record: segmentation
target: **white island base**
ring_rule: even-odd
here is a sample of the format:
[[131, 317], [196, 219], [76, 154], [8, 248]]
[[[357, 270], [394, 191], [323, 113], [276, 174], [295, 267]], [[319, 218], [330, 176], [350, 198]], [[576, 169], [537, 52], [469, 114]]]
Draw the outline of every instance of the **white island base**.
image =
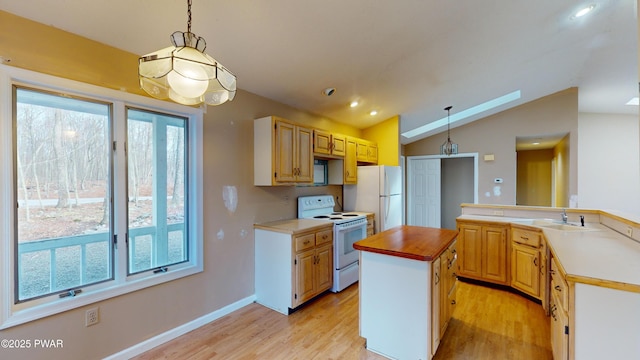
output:
[[435, 352], [432, 348], [430, 339], [432, 338], [431, 329], [431, 294], [432, 262], [409, 259], [370, 252], [360, 251], [360, 281], [359, 285], [360, 335], [365, 338], [367, 349], [391, 359], [429, 360]]

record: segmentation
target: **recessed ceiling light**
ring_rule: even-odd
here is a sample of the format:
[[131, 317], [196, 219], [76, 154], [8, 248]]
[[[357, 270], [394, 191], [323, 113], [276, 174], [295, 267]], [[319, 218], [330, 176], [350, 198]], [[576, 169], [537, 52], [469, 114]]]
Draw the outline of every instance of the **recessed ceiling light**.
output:
[[370, 113], [371, 116], [374, 116], [378, 114], [379, 113], [375, 110], [372, 110]]
[[572, 17], [573, 19], [582, 17], [591, 12], [596, 6], [597, 5], [593, 4], [581, 9], [575, 13]]
[[322, 90], [322, 94], [326, 96], [330, 96], [334, 94], [336, 90], [336, 88], [330, 87], [328, 88], [324, 88], [326, 89]]
[[625, 104], [628, 105], [632, 105], [639, 106], [640, 104], [639, 97], [634, 97]]
[[359, 103], [357, 102], [359, 101], [353, 101], [350, 103], [350, 107], [352, 108], [357, 107]]
[[532, 145], [540, 145], [540, 143], [538, 142], [533, 142]]

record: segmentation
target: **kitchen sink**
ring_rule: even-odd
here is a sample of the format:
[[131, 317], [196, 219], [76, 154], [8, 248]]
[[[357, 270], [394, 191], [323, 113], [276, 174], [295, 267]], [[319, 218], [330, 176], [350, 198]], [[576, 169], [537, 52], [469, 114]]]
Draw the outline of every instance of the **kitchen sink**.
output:
[[561, 231], [597, 231], [597, 228], [583, 227], [578, 224], [570, 223], [564, 223], [560, 221], [549, 219], [528, 219], [515, 222], [519, 223], [536, 226], [545, 229], [551, 229]]
[[568, 223], [564, 223], [559, 221], [547, 219], [536, 219], [531, 222], [531, 225], [537, 226], [546, 229], [550, 229], [562, 231], [595, 231], [598, 229], [593, 228], [580, 226], [579, 224]]
[[545, 224], [534, 224], [534, 225], [549, 229], [551, 229], [563, 231], [591, 231], [596, 230], [590, 228], [572, 224], [556, 223], [547, 223]]

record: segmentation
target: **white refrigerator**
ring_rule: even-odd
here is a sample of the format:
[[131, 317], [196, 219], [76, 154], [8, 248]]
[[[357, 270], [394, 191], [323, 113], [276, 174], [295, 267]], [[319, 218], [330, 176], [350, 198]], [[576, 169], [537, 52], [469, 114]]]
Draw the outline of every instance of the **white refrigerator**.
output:
[[343, 185], [344, 199], [344, 211], [369, 212], [375, 213], [375, 232], [377, 233], [402, 224], [402, 175], [400, 166], [388, 166], [382, 165], [378, 166], [357, 166], [357, 185]]

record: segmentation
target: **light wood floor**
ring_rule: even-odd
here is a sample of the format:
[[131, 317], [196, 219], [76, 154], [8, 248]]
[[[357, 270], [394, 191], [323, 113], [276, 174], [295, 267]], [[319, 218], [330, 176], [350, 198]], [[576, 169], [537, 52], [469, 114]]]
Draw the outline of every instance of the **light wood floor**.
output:
[[[365, 340], [358, 335], [358, 289], [356, 284], [338, 294], [327, 293], [287, 317], [257, 304], [252, 304], [222, 318], [134, 358], [139, 360], [148, 359], [345, 359], [376, 360], [385, 358], [364, 349]], [[455, 359], [533, 359], [537, 360], [552, 359], [549, 337], [549, 322], [540, 305], [513, 293], [459, 281], [457, 298], [458, 304], [434, 360]]]

